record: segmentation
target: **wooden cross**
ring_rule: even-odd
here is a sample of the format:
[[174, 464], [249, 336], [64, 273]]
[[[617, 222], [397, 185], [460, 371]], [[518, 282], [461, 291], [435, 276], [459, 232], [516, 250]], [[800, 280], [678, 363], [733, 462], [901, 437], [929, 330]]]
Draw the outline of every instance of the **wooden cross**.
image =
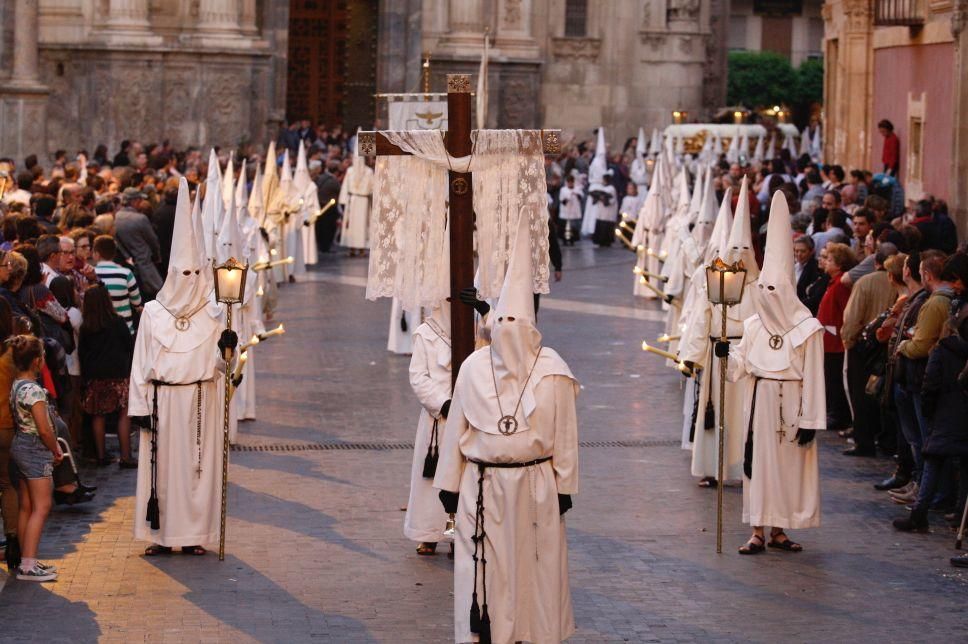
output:
[[[450, 286], [451, 301], [457, 304], [460, 291], [473, 285], [474, 273], [473, 250], [473, 236], [474, 226], [472, 174], [449, 170], [449, 196]], [[445, 148], [452, 157], [462, 157], [472, 154], [471, 127], [471, 91], [470, 76], [466, 74], [447, 74], [448, 129], [445, 135]], [[471, 307], [454, 305], [451, 311], [452, 366], [452, 386], [455, 382], [461, 364], [474, 350], [474, 312]], [[367, 156], [404, 155], [408, 153], [391, 143], [381, 132], [368, 131], [358, 133], [359, 154]], [[546, 155], [560, 155], [560, 130], [541, 130], [543, 149]]]

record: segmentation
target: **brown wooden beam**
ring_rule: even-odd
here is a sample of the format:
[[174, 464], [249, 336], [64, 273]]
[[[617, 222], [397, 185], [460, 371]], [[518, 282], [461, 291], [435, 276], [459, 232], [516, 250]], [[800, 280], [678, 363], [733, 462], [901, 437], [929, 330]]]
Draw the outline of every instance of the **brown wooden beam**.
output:
[[[390, 142], [382, 131], [360, 131], [358, 135], [359, 154], [366, 157], [405, 155], [409, 154]], [[544, 154], [556, 156], [561, 153], [560, 140], [560, 130], [554, 129], [541, 130]], [[445, 132], [445, 148], [447, 144], [447, 136]]]

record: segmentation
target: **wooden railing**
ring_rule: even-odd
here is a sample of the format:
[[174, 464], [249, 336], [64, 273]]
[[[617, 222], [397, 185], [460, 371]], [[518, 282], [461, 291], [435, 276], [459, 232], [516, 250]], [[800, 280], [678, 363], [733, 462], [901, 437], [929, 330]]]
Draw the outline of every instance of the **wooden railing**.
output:
[[922, 0], [874, 0], [874, 26], [921, 26], [925, 23]]

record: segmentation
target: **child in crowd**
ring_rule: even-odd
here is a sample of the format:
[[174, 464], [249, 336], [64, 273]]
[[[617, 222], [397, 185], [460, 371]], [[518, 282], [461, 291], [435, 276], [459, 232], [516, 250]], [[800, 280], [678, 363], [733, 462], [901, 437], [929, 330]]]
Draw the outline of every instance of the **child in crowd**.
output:
[[64, 457], [58, 444], [48, 406], [47, 394], [37, 381], [44, 363], [44, 345], [37, 337], [20, 335], [8, 339], [5, 350], [11, 351], [16, 373], [10, 395], [10, 404], [14, 415], [15, 431], [11, 453], [16, 470], [19, 502], [18, 535], [22, 556], [16, 579], [42, 582], [57, 580], [56, 569], [37, 560], [39, 544], [44, 525], [52, 504], [53, 490], [53, 469]]
[[130, 419], [127, 414], [128, 382], [132, 361], [134, 340], [124, 319], [117, 314], [106, 286], [97, 285], [86, 291], [83, 306], [83, 321], [80, 328], [79, 341], [79, 356], [83, 386], [82, 411], [92, 416], [92, 425], [99, 467], [112, 463], [105, 455], [105, 417], [118, 412], [117, 428], [120, 447], [119, 467], [123, 469], [137, 468], [137, 461], [131, 458]]

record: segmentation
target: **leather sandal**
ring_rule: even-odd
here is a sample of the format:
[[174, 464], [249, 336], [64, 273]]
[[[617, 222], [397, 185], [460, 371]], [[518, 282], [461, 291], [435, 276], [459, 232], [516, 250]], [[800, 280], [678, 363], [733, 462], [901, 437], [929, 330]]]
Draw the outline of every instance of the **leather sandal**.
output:
[[431, 556], [435, 554], [437, 544], [430, 542], [421, 542], [416, 549], [417, 554], [423, 556]]
[[761, 553], [765, 551], [765, 545], [764, 547], [765, 540], [762, 536], [754, 534], [750, 538], [747, 543], [742, 546], [738, 549], [738, 553], [742, 555], [752, 555]]
[[186, 546], [181, 548], [181, 553], [187, 555], [198, 556], [202, 556], [207, 554], [207, 550], [203, 547], [199, 545], [193, 546]]
[[172, 548], [156, 544], [152, 544], [146, 548], [144, 552], [145, 556], [151, 556], [168, 555], [172, 554]]
[[[775, 533], [771, 533], [771, 538], [768, 544], [768, 547], [786, 551], [789, 552], [799, 552], [803, 551], [802, 545], [793, 541], [782, 531]], [[777, 540], [781, 536], [785, 538], [782, 540]]]

